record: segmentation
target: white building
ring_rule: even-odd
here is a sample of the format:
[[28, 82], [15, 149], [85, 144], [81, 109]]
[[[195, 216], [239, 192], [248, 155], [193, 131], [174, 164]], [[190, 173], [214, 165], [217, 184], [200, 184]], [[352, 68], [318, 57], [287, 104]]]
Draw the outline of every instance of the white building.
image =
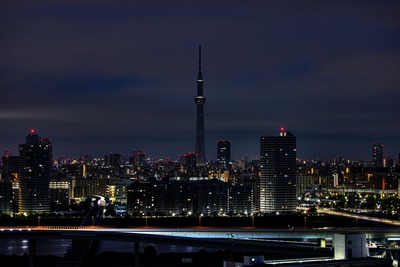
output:
[[367, 244], [366, 235], [361, 233], [345, 233], [341, 234], [334, 234], [334, 255], [335, 259], [343, 259], [360, 258], [364, 258], [368, 256], [368, 251]]

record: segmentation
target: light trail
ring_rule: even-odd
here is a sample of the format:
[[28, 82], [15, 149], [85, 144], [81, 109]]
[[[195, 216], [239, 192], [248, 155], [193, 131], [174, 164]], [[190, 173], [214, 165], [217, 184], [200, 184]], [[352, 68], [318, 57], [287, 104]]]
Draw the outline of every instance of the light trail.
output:
[[329, 209], [318, 209], [319, 214], [320, 213], [324, 213], [326, 214], [340, 216], [350, 218], [359, 219], [376, 222], [383, 223], [395, 226], [400, 226], [400, 221], [396, 220], [392, 220], [381, 218], [372, 217], [363, 215], [347, 213], [345, 212], [334, 211]]

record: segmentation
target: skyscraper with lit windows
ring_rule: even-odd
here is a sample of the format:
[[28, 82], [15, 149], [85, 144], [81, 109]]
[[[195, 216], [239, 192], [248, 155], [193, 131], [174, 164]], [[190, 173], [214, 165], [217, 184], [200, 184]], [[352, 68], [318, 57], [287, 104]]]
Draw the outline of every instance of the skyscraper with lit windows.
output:
[[372, 162], [373, 166], [378, 167], [382, 167], [383, 165], [383, 145], [379, 143], [373, 143], [372, 156]]
[[146, 155], [144, 151], [140, 149], [135, 149], [137, 150], [133, 150], [132, 157], [132, 162], [135, 167], [141, 167], [145, 166], [146, 160]]
[[231, 142], [228, 140], [218, 140], [217, 143], [217, 160], [226, 170], [229, 166], [229, 162], [231, 161]]
[[296, 138], [291, 132], [287, 132], [282, 127], [278, 136], [262, 136], [260, 139], [260, 167], [261, 173], [259, 190], [260, 188], [260, 212], [263, 213], [280, 212], [295, 211], [297, 206], [296, 187]]
[[50, 176], [52, 161], [52, 145], [49, 139], [45, 138], [43, 139], [34, 132], [34, 130], [32, 130], [26, 138], [26, 142], [19, 145], [19, 158], [18, 167], [19, 185], [20, 189], [19, 194], [19, 213], [35, 213], [50, 212], [50, 199], [49, 190]]

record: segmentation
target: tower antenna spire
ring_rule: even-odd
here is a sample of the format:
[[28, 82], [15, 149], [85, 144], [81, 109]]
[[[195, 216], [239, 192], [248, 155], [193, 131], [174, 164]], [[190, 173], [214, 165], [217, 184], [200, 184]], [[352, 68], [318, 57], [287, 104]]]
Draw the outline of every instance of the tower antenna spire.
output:
[[199, 72], [201, 72], [201, 45], [199, 45]]

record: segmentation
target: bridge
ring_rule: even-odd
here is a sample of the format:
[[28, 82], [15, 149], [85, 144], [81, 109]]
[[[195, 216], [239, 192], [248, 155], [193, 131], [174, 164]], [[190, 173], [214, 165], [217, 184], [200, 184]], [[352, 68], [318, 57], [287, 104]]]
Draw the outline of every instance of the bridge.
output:
[[0, 228], [0, 238], [29, 240], [29, 267], [35, 267], [36, 240], [60, 239], [72, 240], [71, 244], [58, 267], [75, 266], [80, 266], [94, 241], [117, 241], [134, 243], [135, 266], [139, 266], [139, 251], [140, 243], [165, 244], [169, 245], [208, 248], [224, 250], [243, 251], [255, 253], [279, 253], [283, 251], [288, 255], [295, 257], [329, 257], [333, 255], [332, 241], [336, 233], [361, 233], [366, 235], [367, 240], [400, 240], [399, 221], [364, 216], [360, 214], [350, 214], [327, 210], [318, 210], [318, 212], [343, 217], [351, 217], [356, 219], [372, 221], [383, 225], [376, 228], [320, 228], [316, 229], [306, 228], [306, 217], [304, 217], [304, 228], [272, 229], [250, 227], [240, 228], [215, 228], [201, 227], [199, 221], [199, 227], [185, 228], [153, 228], [149, 227], [135, 228], [117, 228], [98, 226], [103, 213], [101, 207], [94, 206], [80, 226], [50, 226], [26, 227], [8, 227]]
[[[35, 241], [39, 239], [101, 240], [131, 242], [135, 243], [135, 255], [139, 255], [139, 243], [171, 244], [179, 246], [194, 246], [221, 249], [230, 249], [235, 251], [270, 252], [278, 252], [289, 247], [296, 255], [313, 256], [327, 256], [332, 255], [332, 248], [323, 246], [325, 240], [332, 241], [335, 233], [365, 233], [368, 239], [374, 239], [400, 240], [400, 230], [391, 228], [339, 228], [305, 229], [292, 230], [284, 229], [251, 229], [229, 228], [224, 229], [218, 228], [205, 228], [201, 227], [181, 229], [161, 228], [108, 228], [91, 226], [83, 227], [70, 227], [49, 226], [45, 227], [25, 228], [8, 227], [0, 230], [0, 238], [25, 239], [29, 240], [29, 247], [30, 267], [34, 267], [35, 247]], [[135, 266], [139, 266], [138, 257], [135, 257]]]

